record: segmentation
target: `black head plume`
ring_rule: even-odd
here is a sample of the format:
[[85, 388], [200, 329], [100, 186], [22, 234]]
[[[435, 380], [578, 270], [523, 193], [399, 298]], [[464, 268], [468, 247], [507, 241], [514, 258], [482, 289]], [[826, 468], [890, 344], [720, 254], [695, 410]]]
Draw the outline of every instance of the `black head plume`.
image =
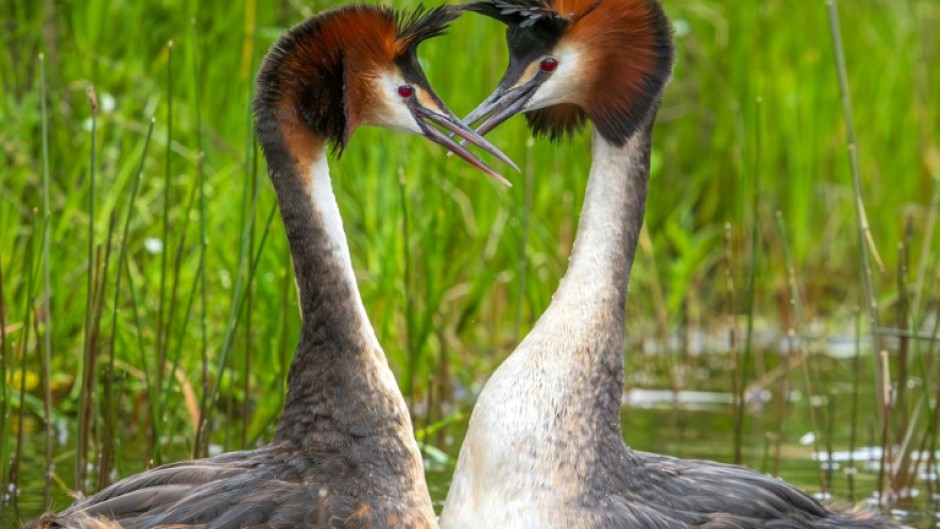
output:
[[461, 15], [461, 11], [457, 6], [443, 5], [428, 9], [420, 4], [409, 12], [399, 12], [397, 16], [397, 33], [396, 40], [401, 46], [401, 53], [414, 53], [418, 44], [427, 39], [443, 35], [446, 31], [450, 23]]

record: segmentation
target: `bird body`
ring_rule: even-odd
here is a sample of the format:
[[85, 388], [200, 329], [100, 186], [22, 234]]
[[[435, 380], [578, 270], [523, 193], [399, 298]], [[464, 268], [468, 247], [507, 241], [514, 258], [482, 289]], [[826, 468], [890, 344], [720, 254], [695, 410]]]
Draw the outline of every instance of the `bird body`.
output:
[[645, 212], [652, 127], [674, 60], [669, 23], [657, 0], [486, 0], [464, 6], [508, 24], [509, 67], [495, 92], [464, 120], [469, 124], [482, 121], [476, 131], [484, 134], [515, 114], [524, 112], [532, 132], [555, 139], [578, 132], [589, 119], [593, 123], [592, 164], [569, 267], [543, 316], [484, 386], [475, 405], [440, 520], [441, 529], [501, 528], [510, 529], [884, 529], [900, 527], [894, 522], [862, 512], [834, 512], [780, 480], [743, 467], [634, 451], [624, 443], [620, 421], [624, 366], [624, 323], [629, 277]]
[[[281, 188], [278, 192], [289, 236], [296, 229], [305, 244], [293, 255], [301, 292], [314, 288], [319, 301], [307, 305], [299, 343], [289, 375], [288, 397], [273, 443], [262, 448], [162, 466], [128, 478], [75, 504], [60, 514], [41, 517], [38, 527], [101, 528], [145, 529], [170, 525], [182, 527], [206, 526], [216, 529], [263, 527], [272, 529], [338, 527], [348, 528], [399, 527], [422, 529], [437, 527], [425, 480], [421, 456], [413, 436], [412, 424], [404, 401], [360, 302], [323, 149], [309, 167], [308, 191]], [[319, 270], [306, 282], [301, 275], [305, 266]]]
[[646, 195], [649, 147], [648, 136], [636, 135], [623, 146], [614, 146], [595, 133], [592, 151], [594, 158], [569, 268], [549, 306], [526, 337], [487, 382], [474, 407], [468, 432], [463, 444], [441, 520], [443, 529], [467, 529], [471, 527], [542, 528], [594, 528], [635, 527], [631, 525], [607, 525], [601, 522], [610, 500], [609, 479], [600, 477], [605, 474], [616, 475], [613, 464], [628, 478], [634, 470], [620, 464], [630, 459], [620, 431], [619, 417], [624, 368], [622, 353], [624, 302], [633, 250], [622, 242], [638, 238]]
[[494, 177], [498, 174], [427, 122], [433, 122], [501, 157], [506, 157], [457, 121], [431, 89], [416, 59], [416, 44], [442, 33], [459, 12], [449, 7], [418, 9], [410, 16], [397, 15], [390, 9], [369, 5], [351, 5], [314, 16], [288, 31], [269, 52], [260, 71], [254, 107], [256, 130], [267, 164], [289, 243], [301, 309], [301, 334], [288, 376], [284, 409], [272, 442], [261, 448], [166, 465], [126, 478], [56, 514], [46, 514], [31, 525], [38, 528], [111, 529], [195, 528], [214, 529], [433, 529], [437, 526], [408, 410], [360, 299], [327, 163], [329, 149], [340, 152], [358, 126], [371, 125], [418, 134], [440, 144]]

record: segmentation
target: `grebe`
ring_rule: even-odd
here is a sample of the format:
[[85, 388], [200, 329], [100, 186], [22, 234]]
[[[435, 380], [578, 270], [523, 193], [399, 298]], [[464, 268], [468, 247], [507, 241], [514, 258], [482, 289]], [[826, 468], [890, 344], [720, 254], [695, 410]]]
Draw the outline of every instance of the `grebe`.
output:
[[39, 528], [130, 529], [201, 527], [206, 529], [389, 528], [429, 529], [437, 526], [408, 410], [364, 309], [358, 290], [327, 165], [328, 147], [341, 151], [359, 125], [373, 125], [421, 135], [442, 145], [497, 179], [496, 173], [432, 125], [438, 124], [501, 158], [505, 156], [456, 120], [430, 87], [416, 58], [416, 47], [422, 40], [442, 34], [461, 11], [450, 7], [419, 8], [409, 15], [398, 15], [389, 8], [353, 4], [312, 17], [285, 33], [269, 52], [258, 75], [254, 106], [256, 130], [265, 156], [289, 242], [302, 311], [301, 335], [289, 373], [284, 408], [273, 442], [261, 448], [162, 466], [123, 480], [57, 514], [47, 514], [32, 524]]
[[548, 308], [518, 347], [489, 380], [476, 401], [440, 521], [441, 529], [573, 529], [752, 529], [895, 528], [899, 525], [866, 512], [832, 512], [801, 491], [773, 478], [746, 468], [706, 461], [688, 460], [630, 450], [623, 441], [620, 420], [623, 380], [624, 320], [629, 276], [643, 219], [648, 182], [651, 135], [654, 119], [672, 68], [674, 53], [670, 25], [659, 3], [653, 0], [488, 0], [463, 6], [508, 25], [509, 67], [494, 93], [463, 121], [468, 124], [484, 120], [476, 131], [483, 134], [515, 114], [524, 111], [532, 133], [556, 139], [579, 131], [588, 120], [593, 121], [592, 165], [569, 268]]

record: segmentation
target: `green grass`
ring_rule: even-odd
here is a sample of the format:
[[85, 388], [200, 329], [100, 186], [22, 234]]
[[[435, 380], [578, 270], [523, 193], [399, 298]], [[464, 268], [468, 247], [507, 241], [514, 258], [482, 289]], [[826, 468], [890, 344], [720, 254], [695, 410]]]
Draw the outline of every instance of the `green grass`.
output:
[[[89, 390], [89, 462], [109, 444], [147, 446], [116, 471], [123, 476], [174, 453], [169, 444], [202, 454], [210, 441], [233, 449], [271, 437], [283, 395], [283, 378], [295, 344], [299, 322], [287, 247], [278, 215], [268, 225], [274, 199], [252, 138], [249, 107], [254, 72], [266, 48], [289, 26], [334, 2], [264, 2], [95, 0], [68, 2], [12, 0], [0, 36], [0, 150], [0, 267], [2, 274], [3, 370], [42, 373], [44, 344], [51, 343], [48, 383], [52, 396], [52, 420], [77, 417]], [[755, 325], [785, 329], [792, 323], [791, 288], [800, 288], [800, 325], [823, 321], [827, 331], [850, 335], [862, 289], [853, 189], [839, 89], [824, 1], [668, 0], [665, 6], [675, 25], [679, 59], [656, 126], [647, 228], [651, 246], [639, 252], [631, 286], [628, 329], [634, 338], [667, 336], [688, 325], [709, 325], [751, 312], [743, 302], [753, 296]], [[446, 419], [454, 388], [470, 387], [486, 377], [544, 309], [567, 262], [589, 163], [588, 134], [561, 146], [538, 141], [530, 149], [522, 118], [491, 133], [492, 141], [525, 167], [512, 189], [504, 189], [424, 140], [371, 129], [359, 131], [332, 171], [364, 302], [406, 395], [434, 406], [420, 425]], [[918, 329], [930, 310], [938, 310], [936, 213], [940, 170], [940, 72], [940, 4], [932, 0], [842, 0], [839, 4], [858, 146], [861, 190], [884, 271], [874, 268], [874, 291], [886, 322], [892, 322], [905, 284], [916, 285], [907, 326]], [[506, 63], [502, 28], [489, 20], [466, 15], [445, 36], [422, 45], [420, 56], [432, 84], [457, 115], [464, 115], [494, 87]], [[42, 417], [43, 390], [3, 383], [0, 472], [14, 449], [19, 410]], [[101, 303], [96, 373], [83, 385], [83, 346], [95, 299]], [[910, 376], [930, 381], [937, 355], [925, 342], [915, 342]], [[913, 227], [907, 280], [897, 279], [898, 251], [908, 217]], [[938, 405], [928, 398], [915, 413], [915, 398], [932, 390], [929, 383], [908, 399], [909, 414], [920, 414], [923, 429]], [[93, 84], [100, 104], [95, 137], [85, 90]], [[42, 116], [39, 54], [45, 54], [47, 122]], [[114, 232], [110, 267], [102, 263], [114, 218], [129, 224]], [[210, 413], [197, 442], [195, 417], [201, 408]], [[60, 486], [77, 487], [69, 469], [59, 467]], [[49, 265], [49, 304], [44, 303], [44, 259]], [[762, 374], [748, 359], [744, 383]], [[48, 133], [48, 184], [44, 177], [44, 134]], [[781, 241], [774, 212], [779, 210], [788, 241]], [[727, 281], [736, 287], [735, 307], [728, 307]], [[54, 457], [76, 449], [74, 433]], [[130, 203], [143, 153], [137, 201]], [[155, 125], [149, 151], [145, 142], [152, 117]], [[102, 472], [88, 490], [110, 479]]]

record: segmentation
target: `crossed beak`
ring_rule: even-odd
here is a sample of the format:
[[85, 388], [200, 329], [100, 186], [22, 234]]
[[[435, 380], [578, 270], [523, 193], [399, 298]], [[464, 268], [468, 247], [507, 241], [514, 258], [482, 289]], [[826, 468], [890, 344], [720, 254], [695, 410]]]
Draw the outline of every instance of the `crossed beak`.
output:
[[[511, 186], [511, 183], [472, 153], [465, 146], [466, 142], [479, 147], [508, 165], [518, 172], [519, 168], [512, 160], [479, 134], [469, 128], [448, 112], [442, 113], [426, 107], [414, 98], [409, 106], [425, 137], [447, 149], [502, 184]], [[466, 140], [459, 143], [430, 124], [431, 122]]]
[[540, 76], [534, 76], [531, 80], [523, 84], [507, 89], [500, 86], [485, 100], [466, 116], [462, 122], [468, 126], [483, 120], [482, 124], [475, 129], [475, 133], [483, 136], [514, 115], [523, 111], [526, 104], [541, 84]]

